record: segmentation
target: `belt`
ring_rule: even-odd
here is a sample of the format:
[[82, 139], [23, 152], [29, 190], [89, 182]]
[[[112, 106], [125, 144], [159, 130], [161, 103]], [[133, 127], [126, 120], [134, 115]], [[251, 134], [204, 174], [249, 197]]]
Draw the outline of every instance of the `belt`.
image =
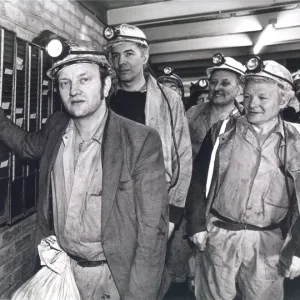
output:
[[107, 260], [91, 261], [89, 261], [80, 257], [74, 256], [70, 254], [68, 254], [69, 257], [75, 261], [76, 261], [79, 266], [84, 267], [93, 267], [100, 266], [106, 264], [107, 264]]
[[210, 210], [211, 214], [220, 219], [212, 222], [214, 226], [228, 230], [234, 231], [245, 230], [260, 231], [273, 230], [279, 228], [281, 228], [282, 224], [283, 223], [276, 223], [269, 225], [265, 227], [261, 227], [250, 224], [242, 223], [234, 221], [222, 216], [218, 212], [213, 209]]

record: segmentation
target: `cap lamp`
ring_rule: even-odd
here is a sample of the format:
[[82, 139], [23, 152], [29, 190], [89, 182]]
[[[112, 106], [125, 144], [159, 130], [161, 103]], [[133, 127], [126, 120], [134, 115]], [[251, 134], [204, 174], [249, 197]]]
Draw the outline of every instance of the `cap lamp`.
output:
[[108, 26], [104, 28], [103, 33], [104, 38], [109, 41], [114, 39], [117, 35], [117, 31], [115, 27]]
[[202, 79], [200, 80], [199, 80], [198, 84], [201, 88], [205, 88], [208, 87], [209, 84], [207, 80], [203, 79]]
[[212, 62], [215, 66], [219, 66], [225, 63], [225, 56], [224, 58], [223, 54], [219, 53], [217, 53], [213, 55], [212, 58]]
[[261, 71], [263, 67], [263, 64], [261, 58], [257, 56], [252, 56], [246, 63], [247, 73], [251, 72], [252, 73], [256, 73]]
[[173, 69], [170, 67], [165, 67], [163, 71], [165, 75], [171, 75], [173, 73]]

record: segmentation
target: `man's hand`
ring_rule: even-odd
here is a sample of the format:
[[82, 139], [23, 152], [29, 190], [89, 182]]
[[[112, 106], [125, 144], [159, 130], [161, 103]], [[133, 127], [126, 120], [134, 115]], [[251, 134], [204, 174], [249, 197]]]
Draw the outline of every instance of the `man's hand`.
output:
[[300, 258], [296, 256], [293, 256], [291, 265], [289, 269], [287, 270], [285, 270], [285, 277], [292, 279], [293, 279], [299, 276], [300, 274]]
[[199, 251], [204, 251], [206, 247], [206, 242], [208, 234], [207, 231], [203, 231], [195, 234], [191, 237], [190, 238], [190, 239], [197, 247]]
[[168, 234], [168, 238], [169, 240], [175, 228], [175, 224], [171, 222], [169, 222], [169, 229]]

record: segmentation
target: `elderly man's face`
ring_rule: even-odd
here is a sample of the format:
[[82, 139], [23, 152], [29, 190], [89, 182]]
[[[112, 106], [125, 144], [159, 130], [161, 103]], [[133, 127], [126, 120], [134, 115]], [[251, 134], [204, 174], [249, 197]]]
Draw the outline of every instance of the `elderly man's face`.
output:
[[250, 124], [260, 125], [278, 117], [279, 112], [284, 106], [284, 105], [279, 97], [279, 88], [276, 83], [261, 81], [254, 81], [250, 79], [246, 83], [244, 90], [244, 106], [247, 119]]
[[234, 73], [226, 70], [215, 70], [212, 74], [209, 80], [209, 90], [208, 97], [211, 103], [215, 105], [224, 106], [234, 102], [234, 100], [239, 93], [241, 89], [238, 76]]
[[143, 55], [142, 51], [136, 44], [129, 42], [125, 42], [116, 45], [113, 47], [111, 53], [113, 66], [120, 81], [125, 82], [134, 82], [139, 76], [143, 76], [143, 66], [147, 63], [148, 57]]
[[101, 93], [102, 88], [100, 75], [99, 66], [95, 64], [85, 63], [79, 63], [67, 67], [61, 70], [58, 76], [59, 91], [64, 105], [66, 109], [73, 117], [80, 118], [92, 115], [99, 109], [102, 100]]

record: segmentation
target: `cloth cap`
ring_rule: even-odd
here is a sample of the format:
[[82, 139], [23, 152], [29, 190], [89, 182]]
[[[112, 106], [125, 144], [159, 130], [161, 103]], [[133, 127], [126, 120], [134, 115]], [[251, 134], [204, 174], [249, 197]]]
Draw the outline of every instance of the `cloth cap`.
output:
[[266, 60], [268, 61], [263, 61], [263, 66], [261, 71], [257, 73], [248, 73], [243, 76], [242, 75], [241, 81], [246, 82], [248, 78], [254, 77], [259, 78], [264, 78], [272, 81], [280, 85], [282, 88], [287, 89], [293, 89], [293, 78], [290, 72], [283, 66], [277, 62], [272, 60]]
[[227, 70], [232, 71], [240, 75], [244, 75], [246, 70], [246, 67], [242, 64], [234, 59], [230, 57], [225, 57], [225, 63], [221, 65], [208, 68], [207, 68], [206, 72], [209, 79], [214, 70]]
[[132, 25], [126, 24], [122, 24], [120, 25], [115, 27], [117, 33], [116, 37], [109, 41], [105, 47], [105, 49], [109, 50], [114, 46], [117, 44], [124, 42], [132, 42], [143, 46], [149, 49], [149, 45], [146, 37], [143, 31], [137, 27]]
[[[63, 58], [59, 60], [54, 62], [52, 67], [47, 71], [47, 75], [52, 79], [54, 79], [62, 69], [70, 65], [77, 63], [84, 63], [82, 62], [90, 63], [94, 63], [102, 66], [110, 71], [110, 66], [105, 54], [106, 54], [103, 48], [91, 42], [82, 40], [66, 40], [65, 42], [70, 48], [70, 53]], [[89, 53], [72, 54], [71, 51], [86, 51]], [[90, 53], [91, 51], [95, 51], [95, 54]]]

